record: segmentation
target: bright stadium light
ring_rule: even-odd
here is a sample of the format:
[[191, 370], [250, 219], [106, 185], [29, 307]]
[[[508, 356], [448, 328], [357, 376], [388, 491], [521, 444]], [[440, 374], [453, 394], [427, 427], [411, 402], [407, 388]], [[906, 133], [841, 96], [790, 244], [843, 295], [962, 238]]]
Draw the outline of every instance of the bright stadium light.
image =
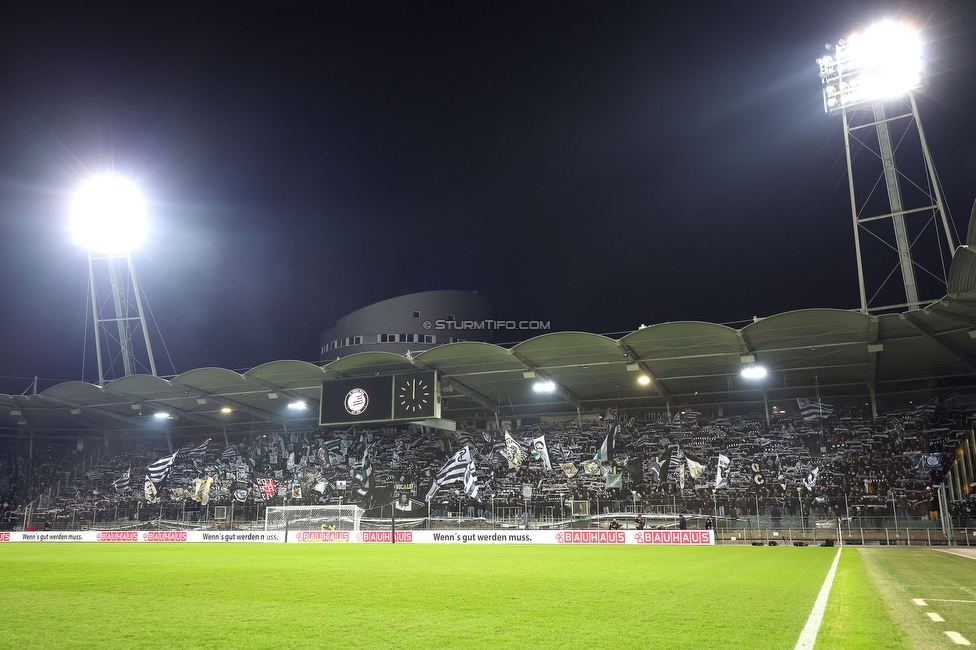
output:
[[154, 412], [153, 417], [157, 419], [168, 419], [170, 416], [170, 414], [166, 412], [162, 411], [159, 411], [155, 413]]
[[294, 410], [306, 410], [307, 406], [306, 402], [302, 401], [297, 401], [289, 404], [287, 408]]
[[637, 380], [640, 385], [645, 385], [645, 386], [651, 383], [651, 378], [646, 375], [640, 375]]
[[71, 205], [70, 230], [75, 241], [90, 251], [109, 254], [125, 254], [139, 245], [144, 238], [147, 230], [147, 215], [145, 202], [134, 182], [112, 175], [92, 177], [77, 192]]
[[543, 382], [538, 382], [533, 385], [533, 389], [535, 392], [546, 393], [551, 393], [556, 390], [556, 386], [554, 382], [550, 381], [545, 381]]
[[220, 412], [224, 414], [229, 414], [232, 412], [232, 408], [226, 406], [221, 408]]
[[922, 86], [922, 45], [918, 32], [909, 26], [892, 21], [884, 21], [876, 24], [863, 32], [853, 34], [832, 47], [834, 54], [825, 56], [817, 60], [823, 85], [825, 111], [834, 114], [854, 105], [884, 99], [890, 99], [904, 95]]
[[745, 368], [741, 372], [741, 374], [744, 378], [754, 380], [763, 378], [768, 374], [765, 368], [761, 366], [750, 366]]

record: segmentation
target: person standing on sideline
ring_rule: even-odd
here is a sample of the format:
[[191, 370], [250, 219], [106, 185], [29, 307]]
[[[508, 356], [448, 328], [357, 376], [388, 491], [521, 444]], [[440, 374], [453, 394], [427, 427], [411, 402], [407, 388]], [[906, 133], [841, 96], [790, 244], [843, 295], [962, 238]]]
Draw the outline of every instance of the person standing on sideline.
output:
[[687, 530], [687, 521], [684, 515], [680, 515], [679, 520], [679, 529], [682, 530]]
[[635, 528], [638, 530], [643, 530], [645, 526], [645, 521], [641, 514], [638, 513], [635, 519]]

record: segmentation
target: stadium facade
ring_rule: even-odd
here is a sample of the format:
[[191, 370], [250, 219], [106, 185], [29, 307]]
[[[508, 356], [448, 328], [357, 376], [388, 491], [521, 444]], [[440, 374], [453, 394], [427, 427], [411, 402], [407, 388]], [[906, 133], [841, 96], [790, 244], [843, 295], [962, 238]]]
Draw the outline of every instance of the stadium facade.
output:
[[477, 292], [442, 290], [409, 294], [378, 302], [348, 314], [322, 335], [319, 360], [324, 362], [363, 352], [381, 351], [403, 355], [426, 350], [438, 345], [463, 341], [491, 341], [492, 328], [485, 327], [492, 322], [492, 303]]

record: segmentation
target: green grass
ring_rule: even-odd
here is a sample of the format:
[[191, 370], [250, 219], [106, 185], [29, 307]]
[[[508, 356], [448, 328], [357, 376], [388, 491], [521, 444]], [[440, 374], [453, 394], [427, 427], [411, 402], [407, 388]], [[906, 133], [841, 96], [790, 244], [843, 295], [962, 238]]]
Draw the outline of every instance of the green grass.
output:
[[887, 606], [869, 574], [862, 555], [856, 550], [848, 549], [842, 553], [816, 644], [818, 650], [835, 649], [849, 650], [882, 648], [893, 650], [911, 647], [908, 636], [902, 628], [894, 623], [891, 608]]
[[[943, 634], [947, 630], [955, 630], [971, 642], [976, 644], [976, 560], [934, 550], [921, 548], [893, 548], [889, 549], [865, 549], [861, 551], [871, 575], [894, 618], [905, 632], [914, 648], [958, 648]], [[946, 622], [935, 623], [927, 617], [926, 612], [937, 612]], [[913, 598], [922, 598], [926, 603], [925, 607], [914, 604]]]
[[[0, 544], [0, 609], [7, 624], [0, 629], [0, 647], [63, 648], [526, 648], [793, 648], [836, 551], [818, 548], [684, 547], [605, 547], [288, 544], [23, 544]], [[831, 597], [821, 647], [907, 647], [891, 624], [864, 613], [880, 605], [857, 553], [845, 551], [835, 584], [837, 600]]]

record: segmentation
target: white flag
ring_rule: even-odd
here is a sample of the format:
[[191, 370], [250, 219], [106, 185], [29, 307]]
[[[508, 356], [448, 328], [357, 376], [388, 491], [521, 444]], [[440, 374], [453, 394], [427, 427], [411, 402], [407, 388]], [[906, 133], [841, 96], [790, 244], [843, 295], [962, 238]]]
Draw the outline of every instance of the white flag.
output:
[[715, 483], [715, 489], [727, 488], [729, 481], [729, 473], [730, 459], [723, 454], [719, 454]]
[[524, 453], [520, 445], [514, 440], [509, 431], [506, 430], [505, 435], [506, 454], [509, 468], [520, 469], [524, 458]]
[[812, 470], [803, 481], [803, 485], [808, 491], [812, 491], [816, 483], [818, 477], [819, 471], [819, 467]]
[[547, 471], [551, 471], [552, 467], [549, 455], [547, 444], [545, 439], [545, 435], [544, 435], [532, 440], [532, 454], [534, 458], [542, 461], [544, 467]]
[[157, 499], [157, 490], [155, 485], [148, 474], [145, 478], [145, 483], [144, 487], [145, 493], [145, 498], [148, 503], [156, 503]]
[[686, 456], [686, 461], [688, 468], [688, 472], [692, 479], [697, 479], [701, 477], [704, 473], [706, 468], [703, 464], [697, 462]]

